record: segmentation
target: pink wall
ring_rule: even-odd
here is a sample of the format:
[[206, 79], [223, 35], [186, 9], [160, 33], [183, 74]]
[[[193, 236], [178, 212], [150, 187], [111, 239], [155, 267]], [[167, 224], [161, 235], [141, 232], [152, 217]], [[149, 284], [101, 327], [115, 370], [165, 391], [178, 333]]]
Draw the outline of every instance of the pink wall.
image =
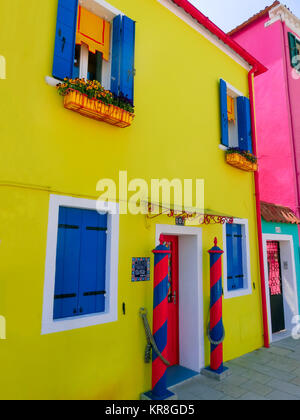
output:
[[[293, 71], [290, 61], [290, 53], [288, 37], [288, 33], [292, 32], [296, 35], [293, 31], [284, 24], [283, 26], [285, 35], [284, 39], [286, 55], [286, 72], [288, 80], [288, 92], [290, 103], [292, 127], [292, 133], [294, 140], [294, 145], [293, 143], [296, 162], [295, 162], [297, 174], [298, 190], [300, 193], [300, 75]], [[299, 212], [300, 201], [299, 203], [300, 195], [299, 193], [298, 206], [298, 210]], [[296, 76], [296, 78], [292, 76]]]
[[[255, 78], [256, 117], [257, 121], [259, 169], [260, 178], [261, 200], [290, 207], [296, 211], [298, 201], [297, 196], [295, 164], [292, 144], [292, 128], [289, 110], [289, 102], [285, 60], [284, 56], [282, 23], [279, 21], [266, 28], [264, 24], [269, 18], [264, 16], [232, 37], [266, 66], [269, 70], [264, 74]], [[299, 163], [300, 161], [300, 140], [299, 142]], [[300, 134], [300, 119], [298, 123]], [[296, 110], [298, 114], [298, 120], [300, 110]]]

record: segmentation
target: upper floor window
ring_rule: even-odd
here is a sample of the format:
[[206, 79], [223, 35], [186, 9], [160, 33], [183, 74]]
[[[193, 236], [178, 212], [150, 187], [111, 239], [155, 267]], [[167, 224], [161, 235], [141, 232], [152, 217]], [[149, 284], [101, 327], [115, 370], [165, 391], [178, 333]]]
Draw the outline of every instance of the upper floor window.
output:
[[125, 96], [133, 105], [134, 91], [134, 77], [135, 73], [134, 64], [135, 42], [135, 22], [113, 8], [107, 9], [101, 4], [108, 4], [100, 0], [80, 0], [80, 6], [78, 0], [58, 0], [58, 8], [56, 34], [53, 68], [53, 77], [62, 80], [66, 78], [83, 78], [87, 80], [98, 80], [106, 90], [110, 90], [117, 96]]
[[251, 125], [250, 102], [248, 98], [240, 95], [233, 89], [229, 87], [225, 81], [221, 79], [220, 82], [220, 96], [221, 118], [222, 137], [221, 142], [225, 147], [236, 148], [252, 153], [252, 134]]
[[289, 37], [289, 41], [290, 53], [291, 63], [292, 67], [297, 69], [298, 71], [300, 68], [300, 41], [293, 33], [289, 33], [288, 35]]

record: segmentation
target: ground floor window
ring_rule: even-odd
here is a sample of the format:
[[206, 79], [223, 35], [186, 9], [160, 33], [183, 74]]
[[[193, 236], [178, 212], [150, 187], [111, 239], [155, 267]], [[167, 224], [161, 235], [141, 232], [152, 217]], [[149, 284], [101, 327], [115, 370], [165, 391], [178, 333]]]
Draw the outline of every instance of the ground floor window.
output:
[[119, 226], [118, 206], [114, 203], [101, 203], [91, 200], [51, 195], [50, 200], [45, 281], [43, 316], [43, 334], [55, 332], [115, 321], [117, 317], [118, 234]]
[[233, 224], [225, 224], [223, 230], [224, 258], [223, 262], [224, 268], [224, 294], [225, 298], [236, 297], [243, 295], [249, 294], [252, 292], [250, 268], [249, 239], [248, 220], [235, 219]]

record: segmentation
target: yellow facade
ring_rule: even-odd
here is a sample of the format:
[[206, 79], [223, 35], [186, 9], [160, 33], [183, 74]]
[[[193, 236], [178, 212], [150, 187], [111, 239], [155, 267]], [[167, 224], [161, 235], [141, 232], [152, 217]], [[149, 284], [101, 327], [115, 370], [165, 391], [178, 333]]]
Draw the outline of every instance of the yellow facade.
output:
[[[1, 374], [0, 379], [0, 399], [43, 399], [134, 399], [151, 388], [151, 365], [144, 364], [145, 334], [138, 314], [140, 306], [152, 311], [153, 282], [131, 283], [131, 258], [137, 256], [151, 256], [151, 276], [153, 272], [152, 250], [155, 246], [155, 224], [175, 224], [174, 220], [162, 215], [146, 225], [144, 216], [120, 216], [119, 259], [118, 322], [42, 336], [41, 329], [49, 199], [50, 193], [97, 199], [96, 183], [103, 178], [118, 179], [118, 170], [127, 170], [129, 178], [142, 178], [150, 183], [152, 178], [203, 178], [205, 182], [205, 206], [218, 212], [249, 220], [251, 277], [256, 286], [249, 296], [224, 300], [224, 322], [226, 329], [224, 356], [227, 361], [263, 345], [259, 269], [253, 174], [239, 171], [225, 163], [224, 152], [220, 148], [219, 78], [223, 78], [248, 97], [248, 74], [247, 70], [155, 0], [110, 0], [111, 4], [136, 21], [135, 90], [136, 117], [132, 126], [126, 129], [119, 129], [104, 123], [91, 120], [64, 109], [56, 90], [45, 82], [45, 76], [51, 76], [57, 8], [57, 0], [13, 0], [0, 3], [1, 26], [0, 31], [0, 54], [6, 58], [8, 79], [0, 81], [1, 105], [0, 226], [0, 312], [7, 320], [7, 339], [0, 341]], [[203, 245], [204, 323], [206, 327], [209, 306], [209, 260], [207, 252], [216, 235], [222, 247], [222, 226], [203, 226]], [[205, 363], [209, 365], [209, 342], [205, 339]], [[126, 315], [121, 309], [126, 302]]]

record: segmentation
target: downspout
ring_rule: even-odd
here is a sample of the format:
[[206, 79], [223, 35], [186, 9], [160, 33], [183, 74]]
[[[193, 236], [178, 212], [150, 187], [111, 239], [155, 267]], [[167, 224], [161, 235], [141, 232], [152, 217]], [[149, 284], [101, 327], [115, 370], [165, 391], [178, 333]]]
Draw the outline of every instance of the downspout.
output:
[[[262, 304], [263, 323], [264, 335], [264, 346], [268, 349], [270, 346], [269, 336], [268, 319], [267, 303], [266, 294], [266, 282], [264, 268], [264, 258], [263, 251], [262, 230], [261, 213], [260, 200], [259, 175], [258, 171], [254, 173], [255, 185], [256, 207], [257, 224], [258, 232], [259, 257], [260, 265], [261, 288]], [[249, 86], [249, 90], [251, 114], [251, 120], [253, 139], [253, 152], [256, 157], [257, 155], [257, 136], [255, 116], [254, 89], [254, 76], [257, 72], [257, 70], [254, 66], [251, 70], [248, 75]]]

